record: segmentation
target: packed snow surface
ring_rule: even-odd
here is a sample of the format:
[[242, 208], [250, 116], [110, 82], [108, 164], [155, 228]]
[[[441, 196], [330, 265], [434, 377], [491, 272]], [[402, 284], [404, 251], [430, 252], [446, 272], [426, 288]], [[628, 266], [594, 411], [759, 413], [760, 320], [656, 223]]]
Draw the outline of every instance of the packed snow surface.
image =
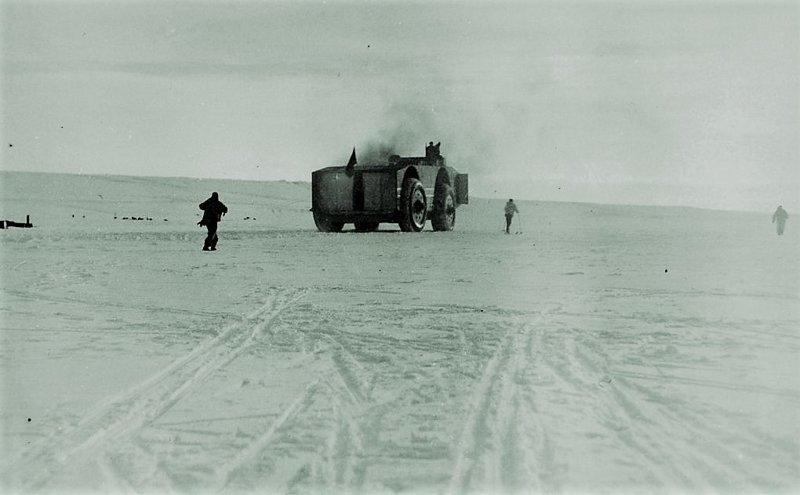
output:
[[[770, 212], [753, 213], [521, 201], [510, 235], [504, 235], [503, 200], [477, 199], [458, 209], [455, 232], [402, 233], [385, 223], [377, 233], [319, 234], [312, 225], [309, 184], [3, 173], [0, 218], [22, 222], [28, 214], [35, 228], [0, 230], [1, 261], [2, 491], [13, 493], [444, 493], [787, 493], [800, 491], [800, 212], [791, 212], [785, 236], [776, 235]], [[216, 190], [231, 212], [220, 223], [218, 252], [203, 252], [198, 204]]]

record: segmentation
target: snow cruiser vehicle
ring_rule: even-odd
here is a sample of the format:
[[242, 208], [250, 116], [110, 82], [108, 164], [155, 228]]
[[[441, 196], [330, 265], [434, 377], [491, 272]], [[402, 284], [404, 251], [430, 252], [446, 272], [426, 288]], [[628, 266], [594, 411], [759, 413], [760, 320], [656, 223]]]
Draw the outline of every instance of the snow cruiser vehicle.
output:
[[377, 230], [380, 223], [397, 223], [403, 232], [418, 232], [423, 230], [429, 218], [434, 231], [450, 231], [455, 227], [456, 207], [468, 203], [468, 174], [460, 173], [446, 165], [446, 160], [439, 152], [440, 143], [435, 145], [431, 142], [426, 148], [426, 155], [422, 157], [403, 157], [391, 154], [385, 164], [357, 166], [355, 148], [346, 166], [336, 166], [319, 169], [312, 173], [312, 212], [317, 229], [322, 232], [340, 232], [345, 224], [353, 223], [356, 231], [365, 232]]

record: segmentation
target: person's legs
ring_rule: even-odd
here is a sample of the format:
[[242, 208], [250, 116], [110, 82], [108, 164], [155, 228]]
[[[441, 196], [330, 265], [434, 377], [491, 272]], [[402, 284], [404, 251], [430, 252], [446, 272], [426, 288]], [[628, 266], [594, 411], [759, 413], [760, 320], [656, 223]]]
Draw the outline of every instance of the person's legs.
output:
[[778, 235], [783, 235], [785, 224], [784, 222], [780, 221], [778, 221], [777, 224], [777, 231]]
[[508, 215], [507, 213], [506, 218], [506, 233], [510, 233], [510, 227], [512, 219], [512, 215]]
[[217, 226], [216, 222], [210, 222], [206, 224], [208, 231], [207, 237], [204, 242], [203, 250], [209, 250], [213, 248], [216, 244], [216, 236]]

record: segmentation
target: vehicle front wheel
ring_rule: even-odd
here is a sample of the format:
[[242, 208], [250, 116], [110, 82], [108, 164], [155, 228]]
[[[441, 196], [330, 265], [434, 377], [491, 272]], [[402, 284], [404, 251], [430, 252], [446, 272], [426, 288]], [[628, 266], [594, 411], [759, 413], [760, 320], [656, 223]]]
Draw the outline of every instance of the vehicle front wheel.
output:
[[419, 232], [424, 228], [427, 217], [427, 201], [425, 192], [421, 182], [417, 179], [413, 178], [406, 178], [401, 191], [400, 206], [400, 216], [399, 225], [402, 231], [407, 232]]
[[313, 212], [314, 221], [318, 230], [321, 232], [340, 232], [343, 228], [345, 222], [334, 221], [330, 216], [321, 213]]

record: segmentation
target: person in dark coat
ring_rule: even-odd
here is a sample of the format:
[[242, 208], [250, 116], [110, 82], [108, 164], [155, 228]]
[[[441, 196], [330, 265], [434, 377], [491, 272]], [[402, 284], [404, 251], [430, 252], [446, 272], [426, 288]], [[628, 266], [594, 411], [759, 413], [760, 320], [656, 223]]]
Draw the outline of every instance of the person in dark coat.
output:
[[510, 228], [514, 214], [519, 212], [516, 205], [513, 200], [514, 199], [509, 199], [504, 208], [506, 223], [506, 227], [505, 231], [508, 235], [510, 232]]
[[208, 233], [203, 246], [203, 251], [216, 250], [216, 245], [218, 241], [217, 230], [217, 225], [223, 215], [225, 215], [228, 211], [227, 207], [219, 200], [217, 192], [213, 192], [210, 198], [200, 204], [199, 208], [204, 211], [202, 218], [198, 225], [207, 227]]
[[786, 220], [788, 219], [788, 213], [784, 210], [782, 206], [779, 205], [772, 218], [772, 222], [777, 224], [777, 235], [783, 235], [785, 227]]

